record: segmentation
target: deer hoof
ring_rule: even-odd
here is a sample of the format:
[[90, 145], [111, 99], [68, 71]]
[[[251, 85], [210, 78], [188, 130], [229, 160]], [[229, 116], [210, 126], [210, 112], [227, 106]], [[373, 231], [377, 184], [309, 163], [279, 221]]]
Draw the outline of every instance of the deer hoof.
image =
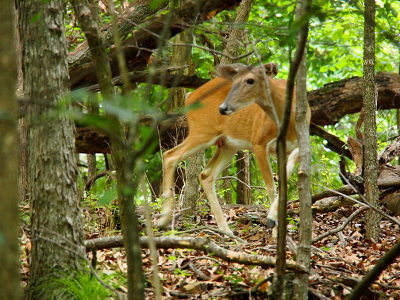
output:
[[154, 227], [159, 229], [163, 229], [169, 225], [170, 225], [172, 217], [168, 214], [162, 214], [160, 218], [154, 225]]
[[272, 219], [268, 218], [267, 217], [266, 225], [268, 228], [272, 228], [276, 226], [276, 221]]

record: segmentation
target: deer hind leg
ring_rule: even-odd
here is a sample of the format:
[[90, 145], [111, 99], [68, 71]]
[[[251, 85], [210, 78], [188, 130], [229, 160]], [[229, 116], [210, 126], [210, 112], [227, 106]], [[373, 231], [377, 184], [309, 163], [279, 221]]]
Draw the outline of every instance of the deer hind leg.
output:
[[273, 174], [271, 166], [270, 159], [271, 146], [274, 145], [275, 140], [273, 140], [266, 146], [261, 145], [254, 147], [254, 151], [257, 158], [259, 167], [261, 171], [266, 187], [269, 200], [271, 204], [271, 208], [267, 220], [267, 227], [274, 227], [275, 222], [269, 222], [271, 212], [275, 209], [276, 201], [277, 198], [275, 182], [274, 181]]
[[[276, 197], [276, 198], [272, 204], [267, 219], [267, 225], [268, 227], [272, 227], [277, 226], [278, 222], [278, 208], [279, 204], [278, 197]], [[298, 161], [299, 155], [299, 148], [295, 148], [290, 154], [288, 158], [288, 161], [286, 166], [287, 178], [291, 176]], [[274, 235], [276, 235], [276, 231], [275, 230]]]
[[274, 145], [275, 139], [269, 142], [267, 146], [261, 145], [254, 146], [254, 152], [256, 156], [260, 170], [262, 174], [264, 181], [266, 185], [267, 193], [269, 201], [272, 205], [276, 196], [276, 189], [272, 170], [270, 160], [271, 149], [271, 145]]
[[217, 198], [215, 187], [216, 178], [225, 168], [231, 161], [233, 157], [236, 152], [236, 150], [225, 145], [221, 145], [223, 146], [218, 147], [213, 157], [204, 169], [199, 175], [200, 181], [211, 207], [211, 209], [216, 219], [219, 229], [227, 233], [233, 234], [227, 223]]
[[199, 137], [193, 138], [189, 135], [186, 140], [179, 145], [174, 148], [167, 151], [163, 154], [163, 192], [162, 196], [165, 200], [163, 210], [161, 216], [156, 225], [159, 228], [163, 228], [170, 224], [172, 217], [174, 202], [175, 171], [176, 167], [181, 161], [203, 149], [204, 149], [212, 145], [215, 142], [208, 139]]

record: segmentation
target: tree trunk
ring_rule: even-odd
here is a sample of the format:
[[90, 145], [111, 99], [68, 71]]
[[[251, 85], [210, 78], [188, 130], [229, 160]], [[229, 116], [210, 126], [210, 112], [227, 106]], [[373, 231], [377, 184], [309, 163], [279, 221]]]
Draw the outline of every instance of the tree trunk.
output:
[[296, 50], [293, 58], [290, 63], [290, 67], [285, 96], [285, 107], [278, 133], [277, 140], [278, 172], [278, 190], [279, 194], [278, 219], [279, 219], [278, 228], [277, 253], [275, 270], [273, 283], [271, 289], [272, 298], [279, 300], [284, 296], [282, 292], [284, 289], [284, 279], [286, 264], [286, 242], [287, 220], [287, 214], [286, 210], [287, 206], [287, 195], [286, 148], [286, 135], [291, 111], [292, 99], [295, 77], [304, 54], [308, 33], [308, 20], [303, 24], [299, 25], [298, 41], [296, 45]]
[[[365, 116], [364, 131], [364, 156], [363, 160], [364, 164], [364, 179], [365, 195], [369, 203], [375, 207], [379, 207], [379, 192], [377, 184], [378, 173], [377, 152], [376, 113], [376, 106], [377, 96], [375, 82], [375, 0], [365, 0], [364, 32], [364, 61], [363, 104]], [[372, 210], [368, 210], [366, 214], [366, 237], [378, 243], [380, 232], [380, 225], [381, 215]]]
[[[140, 300], [144, 299], [144, 281], [142, 268], [141, 251], [139, 244], [139, 231], [134, 199], [137, 188], [137, 183], [133, 175], [137, 157], [133, 152], [130, 145], [132, 145], [134, 140], [126, 141], [124, 132], [117, 116], [111, 114], [108, 121], [113, 123], [115, 130], [112, 141], [113, 160], [117, 175], [117, 185], [123, 235], [128, 264], [128, 300], [136, 299]], [[97, 13], [89, 4], [86, 0], [72, 0], [71, 2], [88, 41], [99, 84], [103, 99], [117, 103], [113, 89], [110, 66], [95, 17]], [[135, 130], [132, 127], [131, 132]]]
[[189, 219], [193, 219], [196, 213], [197, 209], [197, 201], [199, 197], [199, 176], [201, 169], [204, 164], [204, 150], [192, 155], [187, 161], [186, 174], [186, 179], [184, 191], [184, 202], [182, 207], [183, 213], [184, 218]]
[[[312, 212], [311, 208], [312, 204], [310, 184], [311, 166], [311, 151], [309, 133], [309, 125], [307, 121], [307, 91], [306, 87], [307, 79], [306, 53], [304, 53], [296, 77], [296, 125], [299, 148], [298, 190], [300, 202], [300, 212], [299, 233], [296, 262], [306, 270], [310, 269], [311, 242], [312, 234]], [[293, 299], [300, 300], [308, 300], [308, 286], [309, 276], [306, 274], [295, 272], [295, 282]], [[298, 1], [296, 12], [296, 19], [299, 20], [307, 13], [311, 5], [311, 1]]]
[[64, 28], [64, 2], [59, 0], [49, 2], [37, 1], [21, 1], [16, 2], [19, 14], [19, 28], [22, 41], [22, 66], [24, 81], [24, 93], [31, 101], [27, 111], [29, 172], [29, 188], [31, 200], [31, 238], [32, 242], [30, 276], [27, 297], [31, 299], [37, 299], [40, 292], [40, 299], [53, 299], [52, 291], [42, 284], [50, 282], [55, 278], [83, 270], [83, 265], [85, 254], [83, 244], [83, 231], [79, 206], [79, 196], [77, 186], [77, 170], [74, 139], [75, 139], [74, 122], [56, 108], [65, 103], [65, 97], [68, 92], [68, 82], [67, 51]]
[[[146, 26], [135, 32], [123, 42], [123, 50], [127, 62], [129, 63], [128, 67], [129, 71], [142, 70], [146, 67], [149, 58], [153, 51], [148, 51], [159, 48], [159, 39], [154, 37], [161, 34], [167, 30], [170, 38], [196, 24], [207, 21], [221, 11], [232, 8], [239, 4], [240, 0], [216, 0], [212, 1], [206, 0], [198, 0], [195, 5], [190, 1], [185, 1], [184, 4], [174, 11], [174, 16], [170, 23], [170, 18], [169, 14], [163, 14], [156, 18]], [[96, 71], [92, 63], [91, 65], [80, 68], [70, 73], [71, 79], [70, 81], [72, 90], [79, 87], [89, 86], [97, 83], [97, 79], [95, 75]], [[115, 49], [111, 49], [109, 56], [109, 62], [111, 67], [112, 75], [115, 76], [119, 75], [119, 68]], [[201, 13], [198, 12], [201, 8]]]
[[248, 19], [254, 0], [242, 0], [240, 4], [234, 24], [229, 36], [226, 47], [225, 48], [223, 54], [227, 56], [222, 56], [220, 63], [223, 64], [229, 64], [237, 62], [231, 59], [237, 56], [240, 52], [240, 47], [245, 46], [240, 42], [244, 40], [245, 31], [243, 29], [244, 24], [248, 21]]
[[[232, 198], [231, 183], [231, 179], [229, 178], [225, 179], [223, 179], [221, 184], [220, 185], [223, 191], [223, 197], [225, 204], [232, 204], [233, 202]], [[229, 172], [229, 168], [227, 167], [222, 173], [222, 177], [226, 177], [230, 176]]]
[[[230, 59], [237, 56], [240, 52], [240, 47], [243, 47], [242, 41], [244, 40], [245, 31], [243, 29], [243, 25], [247, 22], [254, 0], [243, 0], [240, 4], [234, 24], [229, 36], [226, 46], [223, 53], [227, 56], [222, 56], [220, 63], [223, 64], [229, 64], [238, 62]], [[252, 204], [251, 191], [248, 187], [250, 184], [250, 164], [248, 155], [242, 151], [238, 151], [237, 170], [237, 176], [239, 180], [237, 182], [237, 204]], [[225, 191], [226, 203], [232, 203], [232, 198], [230, 189]], [[224, 185], [230, 184], [230, 179], [224, 180]]]
[[[188, 158], [186, 162], [185, 183], [184, 188], [183, 203], [182, 207], [183, 211], [183, 217], [187, 219], [195, 215], [197, 208], [197, 202], [199, 195], [198, 189], [199, 187], [199, 180], [198, 175], [200, 174], [204, 158], [204, 151], [200, 151], [200, 152]], [[171, 66], [176, 66], [189, 65], [189, 68], [186, 68], [177, 72], [178, 76], [183, 75], [193, 75], [191, 55], [191, 46], [174, 45], [173, 48], [173, 55], [171, 61]], [[168, 112], [175, 112], [180, 108], [185, 107], [185, 103], [187, 91], [188, 88], [172, 87], [169, 92], [170, 102]], [[179, 44], [188, 44], [192, 43], [191, 32], [183, 32], [174, 37], [174, 43]]]
[[[91, 181], [97, 173], [96, 153], [88, 153], [87, 156], [88, 175], [87, 179], [87, 183]], [[99, 105], [98, 101], [97, 94], [91, 94], [93, 95], [89, 95], [89, 104], [88, 102], [89, 111], [91, 114], [98, 115], [99, 113]]]
[[0, 27], [0, 71], [0, 110], [3, 116], [0, 120], [0, 165], [0, 210], [1, 214], [0, 223], [0, 256], [2, 260], [2, 265], [0, 269], [0, 299], [20, 299], [19, 244], [18, 238], [19, 224], [18, 198], [19, 193], [18, 186], [18, 173], [19, 168], [18, 159], [17, 105], [17, 101], [15, 93], [17, 71], [16, 60], [14, 30], [14, 13], [13, 2], [9, 1], [4, 1], [0, 13], [0, 17], [2, 24]]
[[238, 181], [237, 184], [237, 197], [236, 204], [242, 204], [249, 205], [253, 204], [251, 196], [251, 190], [249, 187], [251, 186], [250, 165], [250, 153], [242, 151], [238, 151], [237, 156], [237, 161], [236, 161]]

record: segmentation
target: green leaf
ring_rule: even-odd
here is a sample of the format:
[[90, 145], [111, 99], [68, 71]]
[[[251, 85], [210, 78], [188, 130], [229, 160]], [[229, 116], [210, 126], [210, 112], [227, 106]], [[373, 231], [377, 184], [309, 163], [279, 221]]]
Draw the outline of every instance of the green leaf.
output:
[[32, 17], [30, 21], [32, 22], [30, 23], [34, 23], [36, 22], [42, 18], [43, 12], [40, 12], [38, 13]]
[[107, 190], [99, 197], [98, 204], [104, 206], [110, 205], [111, 202], [117, 198], [117, 191], [115, 190]]
[[154, 0], [150, 2], [149, 6], [150, 10], [153, 10], [160, 6], [162, 4], [168, 1], [166, 0]]

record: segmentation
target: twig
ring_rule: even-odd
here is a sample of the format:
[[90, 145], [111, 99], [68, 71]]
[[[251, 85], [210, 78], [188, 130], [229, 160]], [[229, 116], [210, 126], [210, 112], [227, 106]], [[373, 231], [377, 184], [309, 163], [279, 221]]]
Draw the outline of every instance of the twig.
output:
[[372, 206], [367, 202], [363, 202], [356, 199], [348, 196], [337, 191], [333, 190], [321, 185], [313, 183], [313, 185], [315, 185], [326, 189], [327, 190], [332, 192], [343, 197], [352, 201], [363, 206], [365, 206], [371, 209], [372, 209], [391, 221], [396, 224], [400, 226], [400, 221], [383, 212], [383, 211], [373, 206]]
[[190, 262], [189, 261], [188, 266], [200, 279], [207, 281], [211, 280], [211, 277], [207, 276], [207, 275], [197, 268], [196, 268], [192, 262]]
[[324, 258], [330, 260], [335, 260], [344, 262], [345, 263], [356, 270], [362, 275], [364, 275], [366, 272], [363, 270], [355, 266], [354, 263], [339, 257], [334, 257], [328, 256]]
[[319, 264], [315, 264], [315, 266], [336, 270], [342, 272], [346, 272], [352, 274], [353, 274], [352, 271], [348, 270], [344, 268], [334, 266]]
[[234, 179], [234, 180], [239, 182], [245, 186], [249, 189], [259, 189], [266, 190], [266, 188], [261, 186], [251, 186], [247, 184], [243, 181], [237, 177], [233, 176], [224, 176], [217, 179], [219, 180], [230, 179]]
[[214, 228], [205, 226], [203, 227], [199, 227], [178, 232], [175, 233], [176, 235], [193, 232], [196, 231], [208, 230], [212, 232], [217, 233], [221, 235], [226, 235], [231, 238], [234, 239], [235, 239], [244, 244], [248, 244], [247, 241], [244, 240], [232, 234], [226, 232], [219, 229]]
[[310, 293], [312, 293], [312, 294], [320, 299], [325, 300], [329, 300], [329, 298], [328, 298], [323, 295], [317, 290], [309, 287], [309, 289], [308, 287]]
[[113, 172], [111, 171], [103, 171], [94, 175], [90, 178], [88, 180], [85, 186], [85, 190], [88, 191], [89, 191], [95, 182], [96, 180], [100, 178], [111, 174]]
[[215, 263], [219, 265], [221, 265], [221, 262], [214, 258], [206, 256], [199, 256], [201, 257], [196, 257], [191, 259], [192, 261], [196, 260], [200, 260], [204, 259], [211, 260]]
[[[162, 299], [162, 292], [160, 280], [159, 276], [158, 259], [157, 249], [155, 244], [151, 219], [151, 209], [149, 204], [147, 200], [147, 192], [144, 181], [144, 176], [145, 172], [141, 172], [140, 184], [142, 191], [144, 199], [145, 221], [147, 234], [149, 238], [149, 247], [152, 266], [153, 280], [154, 291], [155, 295], [155, 299], [160, 300]], [[142, 169], [142, 166], [137, 169]]]
[[356, 216], [357, 216], [362, 212], [367, 210], [369, 208], [364, 206], [355, 211], [350, 217], [347, 218], [347, 219], [341, 226], [327, 232], [326, 232], [323, 234], [312, 239], [312, 243], [315, 243], [330, 235], [331, 235], [343, 230], [348, 224], [349, 223], [354, 220]]
[[360, 299], [364, 292], [379, 276], [388, 266], [394, 262], [396, 258], [400, 255], [400, 241], [398, 241], [396, 245], [391, 248], [384, 256], [380, 258], [376, 265], [369, 271], [357, 285], [353, 290], [351, 294], [345, 299], [348, 300]]

